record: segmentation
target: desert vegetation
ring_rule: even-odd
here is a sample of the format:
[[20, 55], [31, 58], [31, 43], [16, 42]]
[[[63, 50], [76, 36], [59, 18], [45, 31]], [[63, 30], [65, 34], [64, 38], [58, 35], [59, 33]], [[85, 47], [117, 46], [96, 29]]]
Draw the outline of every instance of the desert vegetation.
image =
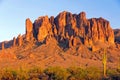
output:
[[104, 48], [103, 58], [102, 63], [103, 61], [103, 69], [104, 77], [107, 77], [106, 73], [107, 67], [107, 57], [106, 50]]
[[[101, 79], [105, 80], [104, 79], [103, 71], [100, 69], [96, 67], [89, 67], [85, 68], [79, 67], [71, 67], [67, 68], [57, 67], [49, 67], [45, 69], [39, 68], [41, 67], [35, 67], [33, 68], [28, 68], [30, 69], [26, 68], [12, 69], [10, 68], [0, 69], [0, 80], [103, 80]], [[120, 72], [117, 70], [115, 70], [111, 69], [107, 70], [107, 75], [109, 79], [114, 80], [120, 80]]]

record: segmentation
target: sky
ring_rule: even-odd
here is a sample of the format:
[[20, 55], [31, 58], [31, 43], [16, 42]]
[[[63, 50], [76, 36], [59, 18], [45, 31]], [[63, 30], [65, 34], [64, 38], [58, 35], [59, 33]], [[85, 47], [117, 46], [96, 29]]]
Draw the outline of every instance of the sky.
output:
[[4, 41], [9, 40], [14, 38], [12, 37], [16, 37], [20, 34], [24, 34], [25, 32], [25, 22], [26, 18], [30, 18], [32, 21], [32, 22], [40, 16], [43, 16], [48, 15], [49, 17], [52, 16], [57, 16], [59, 12], [66, 11], [78, 14], [83, 11], [86, 12], [87, 18], [91, 18], [95, 17], [97, 18], [102, 17], [110, 21], [111, 27], [115, 29], [116, 28], [120, 28], [120, 0], [0, 0], [0, 42], [6, 40]]

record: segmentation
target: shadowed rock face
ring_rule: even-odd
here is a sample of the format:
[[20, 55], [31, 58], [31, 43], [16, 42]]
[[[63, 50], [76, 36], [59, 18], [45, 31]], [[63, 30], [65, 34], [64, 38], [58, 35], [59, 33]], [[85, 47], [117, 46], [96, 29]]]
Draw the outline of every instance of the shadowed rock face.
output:
[[120, 29], [114, 29], [115, 38], [115, 42], [120, 43]]
[[[67, 47], [71, 47], [69, 46], [70, 44], [75, 46], [76, 44], [81, 42], [86, 45], [92, 45], [94, 43], [98, 41], [101, 42], [107, 42], [111, 44], [111, 43], [114, 44], [114, 33], [111, 27], [110, 28], [110, 24], [109, 21], [106, 20], [102, 18], [95, 18], [87, 19], [86, 17], [86, 13], [84, 12], [79, 13], [81, 14], [73, 14], [69, 12], [64, 11], [59, 14], [54, 18], [53, 16], [49, 18], [48, 17], [48, 16], [39, 17], [33, 24], [34, 25], [33, 28], [34, 32], [33, 30], [35, 36], [38, 41], [42, 42], [48, 37], [46, 36], [51, 36], [56, 38], [56, 39], [59, 43], [63, 43], [66, 44]], [[79, 39], [75, 40], [77, 39], [74, 37], [78, 37]], [[73, 43], [74, 42], [76, 43]]]

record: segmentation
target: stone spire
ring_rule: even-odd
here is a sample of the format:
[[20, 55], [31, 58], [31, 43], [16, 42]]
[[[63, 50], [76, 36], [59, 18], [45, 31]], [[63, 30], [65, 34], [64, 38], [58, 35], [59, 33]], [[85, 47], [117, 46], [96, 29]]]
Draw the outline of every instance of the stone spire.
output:
[[23, 39], [20, 33], [17, 38], [18, 42], [18, 46], [21, 46], [23, 42]]
[[26, 19], [26, 40], [28, 41], [32, 39], [33, 37], [33, 25], [30, 19], [28, 19], [30, 18]]
[[3, 41], [1, 46], [3, 47], [1, 47], [3, 51], [5, 49], [4, 44], [4, 43]]
[[14, 36], [13, 41], [13, 46], [16, 46], [16, 38]]

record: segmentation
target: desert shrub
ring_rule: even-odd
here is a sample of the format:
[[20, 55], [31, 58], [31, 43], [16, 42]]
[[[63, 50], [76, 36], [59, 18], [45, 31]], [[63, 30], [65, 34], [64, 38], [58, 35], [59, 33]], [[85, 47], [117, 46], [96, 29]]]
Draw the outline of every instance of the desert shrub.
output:
[[50, 67], [44, 70], [45, 74], [49, 76], [49, 79], [58, 80], [67, 80], [67, 79], [69, 75], [69, 74], [66, 69], [59, 67]]
[[67, 68], [55, 67], [51, 67], [44, 69], [44, 70], [38, 67], [32, 67], [34, 68], [30, 68], [28, 69], [26, 68], [22, 69], [24, 68], [16, 69], [0, 69], [0, 80], [102, 80], [102, 79], [104, 80], [108, 79], [115, 80], [120, 80], [120, 73], [116, 70], [118, 69], [108, 69], [107, 72], [107, 78], [104, 78], [102, 72], [102, 70], [95, 67], [82, 68], [80, 67], [72, 67], [65, 69]]
[[107, 69], [108, 76], [110, 76], [118, 73], [117, 70], [113, 69], [115, 70], [110, 69], [108, 71]]
[[86, 80], [87, 78], [87, 71], [85, 69], [78, 67], [72, 67], [67, 69], [70, 74], [69, 79], [74, 80], [74, 79], [77, 80]]
[[42, 74], [43, 73], [43, 69], [38, 67], [34, 67], [30, 69], [29, 68], [29, 73], [37, 73]]
[[118, 67], [117, 70], [118, 73], [120, 73], [120, 67]]
[[1, 74], [1, 78], [0, 76], [1, 80], [14, 80], [14, 75], [13, 77], [12, 73], [8, 72], [3, 72], [3, 74]]
[[120, 80], [120, 74], [117, 70], [113, 69], [111, 70], [110, 68], [108, 71], [107, 69], [108, 76], [113, 80]]
[[21, 69], [17, 70], [16, 69], [17, 73], [16, 79], [19, 80], [28, 80], [30, 76], [29, 77], [28, 70], [28, 69], [19, 68]]
[[35, 67], [31, 69], [30, 69], [28, 73], [29, 73], [30, 79], [38, 79], [43, 77], [44, 73], [43, 74], [43, 69], [39, 68], [40, 67]]
[[87, 73], [87, 77], [88, 79], [86, 80], [101, 80], [102, 78], [102, 76], [101, 78], [102, 74], [100, 70], [101, 69], [99, 69], [95, 67], [88, 67], [90, 68], [86, 68]]
[[8, 68], [1, 70], [0, 73], [0, 80], [14, 80], [15, 79], [17, 74], [16, 71], [15, 71], [11, 69], [6, 69]]

